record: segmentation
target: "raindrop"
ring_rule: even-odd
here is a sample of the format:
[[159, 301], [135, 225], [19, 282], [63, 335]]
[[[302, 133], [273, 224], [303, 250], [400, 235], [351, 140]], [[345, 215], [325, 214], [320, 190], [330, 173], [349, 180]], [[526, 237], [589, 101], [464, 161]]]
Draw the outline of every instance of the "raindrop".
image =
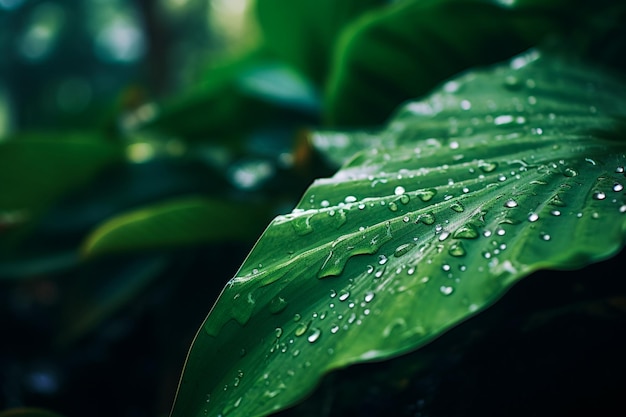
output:
[[306, 323], [302, 323], [296, 327], [294, 334], [299, 337], [303, 335], [306, 332], [308, 328], [308, 324]]
[[350, 295], [350, 292], [346, 290], [342, 290], [340, 293], [339, 298], [340, 301], [344, 301], [348, 299]]
[[442, 270], [447, 272], [451, 270], [451, 266], [449, 264], [445, 264], [442, 266]]
[[412, 266], [407, 269], [407, 274], [409, 275], [413, 275], [415, 272], [416, 268], [413, 266]]
[[558, 210], [552, 210], [550, 213], [554, 216], [560, 216], [561, 214], [562, 213]]
[[333, 325], [330, 329], [331, 333], [335, 334], [336, 333], [338, 332], [339, 328], [339, 326], [335, 324], [336, 325]]
[[479, 234], [475, 227], [471, 224], [470, 223], [463, 225], [456, 230], [453, 235], [454, 238], [473, 239], [477, 238]]
[[511, 199], [504, 204], [504, 206], [509, 208], [513, 208], [518, 206], [518, 204], [515, 200]]
[[375, 295], [373, 292], [369, 292], [365, 294], [364, 300], [367, 304], [368, 303], [372, 301], [374, 299]]
[[495, 162], [491, 162], [481, 161], [478, 166], [480, 170], [486, 173], [489, 173], [494, 171], [498, 166], [499, 165]]
[[459, 213], [464, 211], [464, 208], [461, 203], [457, 202], [454, 202], [450, 207], [452, 210]]
[[403, 195], [405, 192], [405, 188], [401, 186], [397, 186], [394, 191], [394, 194], [398, 196]]
[[418, 199], [419, 197], [421, 201], [426, 202], [430, 201], [437, 193], [438, 192], [434, 189], [426, 189], [417, 193]]
[[294, 316], [293, 320], [294, 322], [298, 322], [301, 318], [301, 315], [296, 313]]
[[626, 172], [625, 168], [623, 167], [625, 166], [617, 166], [615, 172], [618, 173], [622, 173], [622, 174]]
[[398, 207], [396, 203], [394, 202], [390, 202], [388, 205], [389, 210], [393, 212], [396, 212], [398, 209]]
[[330, 206], [330, 204], [328, 200], [322, 200], [320, 204], [322, 208], [325, 208]]
[[619, 183], [615, 183], [613, 186], [613, 191], [618, 192], [622, 191], [624, 188], [624, 186], [623, 185]]
[[410, 200], [410, 198], [408, 194], [402, 194], [399, 200], [402, 204], [408, 204]]
[[529, 218], [528, 216], [528, 221], [532, 222], [536, 222], [539, 218], [539, 216], [535, 213], [530, 213]]
[[471, 108], [472, 106], [470, 101], [468, 100], [462, 100], [460, 103], [460, 105], [461, 109], [466, 110], [472, 109]]
[[388, 259], [385, 255], [379, 255], [379, 257], [378, 264], [383, 265], [387, 263]]
[[376, 271], [376, 273], [374, 275], [375, 278], [381, 278], [385, 271], [385, 267], [381, 268], [380, 270]]
[[441, 286], [440, 288], [440, 292], [446, 296], [452, 294], [452, 293], [454, 290], [454, 288], [450, 286]]
[[574, 169], [570, 167], [566, 167], [563, 171], [563, 175], [567, 177], [574, 177], [578, 175], [578, 172]]
[[606, 198], [606, 194], [604, 192], [600, 191], [595, 191], [593, 195], [593, 199], [598, 200], [603, 200]]
[[373, 265], [367, 265], [366, 270], [367, 273], [370, 274], [375, 271], [373, 270], [375, 269]]
[[317, 341], [320, 338], [321, 334], [321, 330], [317, 328], [313, 328], [307, 338], [308, 342], [313, 343]]
[[514, 119], [515, 118], [511, 115], [501, 115], [494, 118], [494, 124], [498, 126], [503, 125], [507, 125], [513, 123]]
[[435, 221], [435, 216], [431, 213], [425, 213], [418, 216], [416, 223], [421, 222], [427, 225], [432, 225]]
[[456, 257], [460, 257], [465, 256], [466, 252], [463, 246], [462, 242], [457, 242], [453, 244], [452, 244], [449, 249], [449, 254], [452, 256]]
[[357, 198], [354, 196], [346, 196], [344, 200], [345, 203], [352, 203], [357, 201]]
[[330, 294], [330, 298], [334, 298], [337, 294], [335, 290], [333, 289], [331, 289]]
[[549, 234], [545, 233], [541, 233], [541, 239], [545, 241], [549, 241], [551, 238], [551, 236]]
[[282, 328], [278, 327], [275, 330], [275, 334], [276, 338], [280, 338], [281, 337], [283, 332]]
[[403, 222], [405, 223], [409, 223], [410, 221], [410, 217], [408, 216], [404, 216], [403, 218]]
[[506, 234], [506, 231], [504, 229], [500, 228], [496, 230], [496, 234], [500, 236], [502, 236]]
[[585, 161], [590, 164], [594, 166], [597, 165], [597, 162], [591, 158], [585, 158]]
[[563, 207], [566, 206], [565, 202], [562, 200], [559, 194], [556, 194], [550, 199], [549, 204], [551, 205], [559, 207]]
[[399, 246], [395, 249], [394, 254], [395, 257], [400, 257], [404, 255], [410, 251], [415, 245], [414, 243], [407, 243]]

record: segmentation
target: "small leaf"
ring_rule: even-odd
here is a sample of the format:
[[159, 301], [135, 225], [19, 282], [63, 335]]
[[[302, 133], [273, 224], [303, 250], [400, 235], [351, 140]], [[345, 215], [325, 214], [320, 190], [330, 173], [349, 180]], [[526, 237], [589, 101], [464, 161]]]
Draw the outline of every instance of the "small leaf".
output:
[[622, 121], [626, 111], [626, 82], [608, 72], [571, 60], [530, 51], [494, 68], [471, 72], [449, 81], [424, 100], [406, 103], [378, 134], [386, 148], [370, 148], [350, 159], [334, 177], [314, 182], [293, 212], [274, 219], [233, 279], [227, 285], [199, 332], [190, 351], [173, 410], [172, 417], [231, 416], [263, 416], [294, 404], [312, 391], [325, 373], [356, 363], [381, 360], [415, 350], [495, 302], [515, 283], [537, 269], [574, 269], [608, 257], [622, 248], [626, 233], [626, 196], [624, 192], [626, 155]]
[[156, 204], [131, 211], [108, 220], [89, 235], [83, 247], [83, 253], [88, 256], [92, 256], [110, 252], [120, 252], [172, 247], [184, 245], [231, 240], [252, 239], [259, 231], [259, 224], [263, 224], [263, 219], [267, 218], [268, 208], [263, 206], [199, 197], [187, 197]]

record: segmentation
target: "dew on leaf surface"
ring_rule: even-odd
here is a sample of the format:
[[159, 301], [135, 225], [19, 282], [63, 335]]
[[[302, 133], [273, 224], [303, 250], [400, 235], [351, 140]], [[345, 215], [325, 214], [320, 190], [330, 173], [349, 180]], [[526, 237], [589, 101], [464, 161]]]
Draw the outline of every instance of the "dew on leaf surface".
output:
[[438, 192], [434, 189], [428, 189], [418, 192], [417, 195], [418, 197], [421, 201], [426, 202], [430, 201], [437, 193]]
[[400, 257], [404, 255], [410, 251], [416, 245], [413, 243], [407, 243], [399, 246], [395, 249], [394, 254], [395, 257]]
[[457, 257], [461, 257], [465, 255], [466, 253], [465, 249], [462, 243], [463, 242], [456, 242], [450, 246], [449, 251], [448, 251], [451, 256]]
[[606, 198], [606, 194], [604, 192], [600, 191], [597, 191], [592, 195], [593, 199], [598, 200], [603, 200]]
[[321, 330], [318, 328], [313, 328], [307, 338], [307, 341], [311, 343], [313, 343], [317, 341], [320, 337], [321, 335]]
[[444, 295], [449, 295], [453, 293], [454, 289], [452, 286], [441, 286], [440, 288], [440, 292]]

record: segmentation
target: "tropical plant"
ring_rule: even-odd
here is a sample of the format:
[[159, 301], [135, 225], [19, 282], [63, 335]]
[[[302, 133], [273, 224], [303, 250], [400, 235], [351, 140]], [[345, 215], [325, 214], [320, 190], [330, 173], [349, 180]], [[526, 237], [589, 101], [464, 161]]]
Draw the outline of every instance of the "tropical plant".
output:
[[[236, 273], [210, 285], [212, 293], [196, 296], [196, 308], [208, 308], [223, 285], [222, 292], [195, 337], [186, 362], [171, 417], [295, 415], [382, 415], [567, 414], [575, 409], [596, 411], [616, 402], [623, 343], [615, 333], [625, 322], [624, 286], [619, 279], [620, 255], [626, 232], [626, 146], [623, 138], [626, 103], [624, 6], [621, 2], [507, 1], [496, 0], [310, 1], [258, 0], [256, 10], [263, 40], [253, 52], [208, 73], [206, 80], [180, 96], [121, 115], [124, 129], [85, 134], [19, 135], [0, 144], [0, 182], [10, 185], [0, 198], [5, 254], [0, 269], [6, 281], [19, 282], [42, 272], [54, 277], [75, 276], [67, 290], [87, 301], [70, 300], [64, 311], [74, 317], [55, 329], [54, 346], [72, 346], [150, 288], [174, 288], [171, 279], [197, 247], [220, 252], [189, 271], [214, 279], [226, 240], [250, 244], [274, 216]], [[560, 377], [585, 350], [593, 353], [578, 379]], [[547, 368], [564, 390], [542, 382]], [[545, 344], [536, 358], [530, 340]], [[571, 393], [586, 392], [588, 398], [568, 401]], [[499, 388], [490, 378], [503, 378], [509, 386]], [[585, 383], [594, 377], [603, 379], [594, 388]], [[300, 196], [311, 177], [319, 178]], [[96, 275], [95, 286], [84, 279]], [[107, 266], [113, 258], [121, 267]]]

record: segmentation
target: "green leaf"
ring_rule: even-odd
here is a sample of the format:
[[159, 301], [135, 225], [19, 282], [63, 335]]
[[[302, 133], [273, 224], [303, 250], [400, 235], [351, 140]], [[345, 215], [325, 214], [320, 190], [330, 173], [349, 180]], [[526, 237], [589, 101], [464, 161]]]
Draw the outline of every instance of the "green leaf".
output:
[[232, 240], [252, 240], [260, 231], [259, 227], [269, 215], [269, 208], [258, 204], [244, 203], [200, 197], [184, 197], [148, 206], [121, 214], [106, 221], [93, 231], [84, 243], [83, 252], [87, 257], [106, 253], [132, 251], [161, 248], [169, 248], [184, 245]]
[[46, 206], [67, 191], [89, 182], [103, 167], [122, 158], [122, 147], [115, 143], [97, 135], [86, 133], [70, 133], [50, 135], [30, 135], [0, 142], [0, 181], [3, 185], [3, 191], [0, 195], [0, 211], [36, 210]]
[[[11, 246], [23, 235], [26, 226], [31, 226], [45, 210], [66, 194], [86, 184], [106, 167], [123, 159], [122, 146], [103, 137], [89, 133], [69, 133], [52, 135], [32, 134], [0, 142], [0, 183], [2, 187], [0, 198], [0, 246]], [[11, 232], [3, 235], [4, 231]]]
[[233, 146], [239, 143], [233, 139], [238, 139], [256, 128], [270, 124], [272, 120], [277, 118], [283, 122], [287, 118], [296, 116], [301, 118], [318, 116], [320, 101], [314, 88], [291, 68], [273, 58], [268, 58], [266, 51], [256, 51], [231, 62], [223, 62], [206, 72], [202, 80], [187, 91], [157, 106], [144, 117], [141, 110], [131, 115], [129, 126], [155, 130], [162, 133], [181, 135], [188, 139], [219, 141]]
[[348, 127], [380, 124], [385, 121], [394, 109], [406, 100], [424, 95], [439, 83], [462, 70], [475, 66], [495, 63], [538, 44], [549, 34], [563, 33], [571, 27], [580, 26], [581, 17], [589, 6], [565, 7], [562, 0], [540, 2], [533, 1], [467, 0], [400, 1], [375, 13], [370, 13], [347, 28], [343, 33], [336, 50], [337, 59], [330, 77], [326, 100], [325, 116], [329, 124]]
[[331, 52], [338, 36], [346, 25], [365, 12], [388, 2], [381, 0], [307, 0], [295, 2], [287, 0], [261, 0], [257, 2], [256, 10], [266, 48], [304, 74], [319, 85], [323, 84], [329, 72], [329, 68], [332, 58]]
[[416, 349], [495, 302], [515, 283], [537, 269], [574, 269], [611, 256], [623, 246], [626, 234], [626, 196], [623, 191], [626, 142], [623, 138], [626, 109], [626, 83], [609, 72], [574, 61], [533, 51], [493, 68], [468, 73], [446, 83], [425, 100], [405, 104], [378, 135], [384, 147], [367, 149], [350, 160], [334, 177], [315, 181], [292, 213], [274, 219], [236, 275], [228, 284], [198, 333], [188, 357], [172, 416], [262, 416], [294, 404], [312, 391], [325, 373], [353, 364], [393, 357]]

